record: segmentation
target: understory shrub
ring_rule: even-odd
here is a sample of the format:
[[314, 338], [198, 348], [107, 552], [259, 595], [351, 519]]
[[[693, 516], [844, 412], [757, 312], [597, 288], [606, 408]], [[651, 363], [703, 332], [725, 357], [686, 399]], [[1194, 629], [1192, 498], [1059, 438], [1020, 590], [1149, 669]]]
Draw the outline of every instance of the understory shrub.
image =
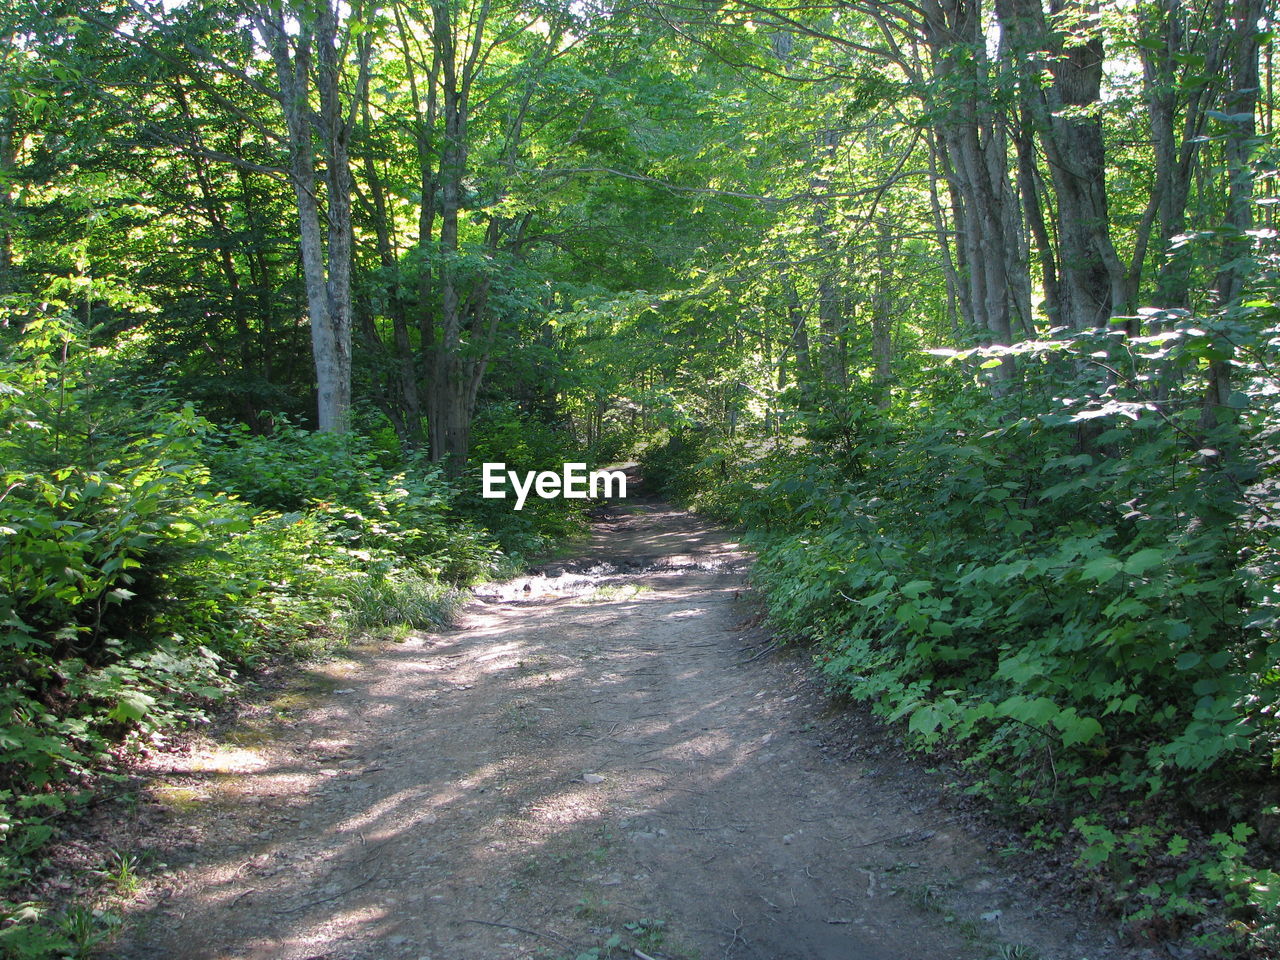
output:
[[1270, 498], [1275, 386], [1242, 343], [1266, 344], [1274, 334], [1230, 329], [1237, 370], [1255, 377], [1227, 409], [1207, 418], [1200, 374], [1223, 342], [1223, 327], [1183, 322], [1160, 336], [1133, 341], [1104, 331], [1020, 347], [1021, 389], [1001, 396], [980, 382], [956, 383], [973, 359], [1000, 362], [997, 351], [971, 352], [941, 362], [924, 389], [889, 411], [853, 403], [798, 419], [787, 433], [750, 441], [676, 436], [645, 463], [665, 488], [742, 521], [759, 556], [754, 575], [780, 634], [815, 644], [817, 662], [836, 690], [868, 704], [887, 721], [902, 721], [917, 747], [948, 750], [968, 767], [968, 790], [1075, 845], [1085, 871], [1106, 875], [1119, 910], [1142, 929], [1192, 934], [1219, 947], [1233, 941], [1232, 928], [1256, 945], [1275, 935], [1280, 874], [1269, 868], [1280, 838], [1275, 771], [1280, 743], [1280, 649], [1275, 630], [1279, 545]]
[[440, 466], [415, 453], [399, 463], [389, 463], [365, 436], [315, 433], [283, 422], [271, 434], [258, 437], [240, 424], [216, 433], [210, 443], [211, 483], [238, 495], [262, 509], [287, 512], [306, 511], [326, 525], [330, 539], [385, 573], [398, 564], [411, 568], [416, 575], [466, 583], [492, 572], [497, 546], [485, 530], [457, 514], [451, 507], [458, 493], [446, 480]]
[[394, 463], [363, 437], [314, 435], [284, 422], [269, 436], [213, 426], [190, 408], [117, 375], [112, 356], [66, 318], [35, 310], [0, 319], [0, 955], [40, 955], [77, 939], [39, 906], [4, 899], [28, 880], [61, 815], [86, 798], [134, 745], [205, 720], [208, 708], [235, 689], [242, 673], [267, 658], [319, 651], [344, 634], [397, 626], [436, 627], [446, 623], [462, 596], [458, 586], [491, 573], [500, 559], [492, 536], [454, 510], [455, 491], [435, 466], [413, 456]]
[[505, 554], [514, 559], [534, 557], [544, 553], [556, 543], [582, 533], [585, 529], [584, 515], [588, 501], [563, 498], [544, 499], [530, 495], [520, 510], [516, 512], [510, 490], [506, 499], [485, 499], [480, 496], [482, 464], [486, 462], [505, 462], [506, 469], [522, 475], [528, 471], [560, 471], [566, 462], [584, 462], [575, 438], [567, 428], [539, 421], [512, 404], [492, 404], [480, 411], [474, 424], [470, 471], [460, 484], [459, 510], [476, 524], [493, 533]]

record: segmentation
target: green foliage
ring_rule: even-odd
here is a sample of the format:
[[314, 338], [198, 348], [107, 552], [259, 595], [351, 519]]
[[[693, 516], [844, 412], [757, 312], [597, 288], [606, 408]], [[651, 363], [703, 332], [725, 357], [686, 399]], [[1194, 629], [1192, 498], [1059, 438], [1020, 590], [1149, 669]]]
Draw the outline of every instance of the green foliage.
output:
[[640, 456], [641, 470], [647, 484], [660, 495], [691, 506], [708, 515], [727, 521], [740, 520], [739, 510], [745, 499], [753, 499], [757, 492], [743, 478], [754, 464], [753, 455], [758, 453], [753, 444], [745, 444], [687, 428], [675, 428], [645, 449]]
[[549, 424], [523, 413], [512, 405], [492, 405], [477, 417], [472, 448], [472, 469], [462, 482], [459, 510], [467, 517], [493, 534], [505, 554], [515, 558], [536, 556], [544, 553], [556, 542], [581, 533], [586, 528], [582, 517], [587, 501], [558, 498], [545, 500], [535, 496], [528, 497], [521, 511], [513, 510], [511, 499], [481, 499], [480, 466], [486, 462], [504, 462], [507, 470], [520, 473], [549, 470], [559, 472], [565, 462], [586, 462], [578, 449], [576, 437], [565, 426]]
[[[0, 890], [20, 886], [62, 814], [78, 803], [131, 743], [203, 720], [206, 710], [233, 689], [241, 672], [268, 657], [305, 654], [348, 632], [445, 625], [461, 597], [455, 586], [491, 572], [498, 554], [489, 534], [452, 513], [453, 491], [435, 467], [416, 458], [398, 464], [361, 437], [320, 437], [286, 425], [268, 437], [215, 428], [193, 412], [116, 376], [115, 360], [64, 318], [40, 313], [14, 318], [14, 335], [0, 342], [0, 747]], [[10, 915], [2, 948], [13, 956], [78, 955], [103, 936], [103, 925], [88, 914], [49, 915], [1, 900]], [[110, 872], [117, 887], [133, 883], [133, 863], [122, 857]]]
[[[1248, 844], [1253, 829], [1243, 824], [1193, 840], [1161, 823], [1111, 828], [1102, 824], [1098, 815], [1077, 816], [1071, 825], [1078, 837], [1076, 865], [1092, 880], [1106, 879], [1103, 888], [1124, 912], [1131, 927], [1169, 933], [1190, 928], [1198, 930], [1192, 939], [1202, 946], [1226, 952], [1246, 941], [1266, 954], [1275, 943], [1280, 875], [1272, 869], [1251, 865]], [[1233, 921], [1224, 925], [1214, 913], [1217, 906]]]
[[95, 955], [106, 944], [121, 922], [119, 917], [107, 911], [76, 905], [60, 912], [51, 912], [39, 903], [27, 902], [0, 911], [0, 955], [9, 960], [81, 960]]
[[402, 625], [417, 629], [438, 628], [451, 623], [453, 612], [464, 596], [461, 592], [432, 580], [412, 576], [392, 577], [367, 576], [351, 584], [345, 596], [348, 623], [356, 630], [367, 631], [387, 626]]
[[[914, 743], [964, 756], [973, 791], [1079, 842], [1088, 870], [1119, 877], [1161, 844], [1119, 814], [1191, 796], [1223, 824], [1241, 819], [1280, 765], [1277, 496], [1276, 308], [1233, 290], [1275, 283], [1271, 233], [1275, 163], [1265, 90], [1244, 69], [1273, 39], [1202, 4], [1107, 5], [1043, 31], [1003, 17], [1004, 56], [983, 57], [904, 16], [729, 5], [655, 20], [641, 7], [513, 3], [476, 26], [474, 52], [447, 40], [452, 13], [404, 7], [398, 17], [342, 17], [342, 113], [351, 118], [352, 222], [325, 190], [352, 256], [328, 265], [330, 298], [351, 318], [355, 436], [317, 436], [302, 428], [313, 385], [294, 195], [281, 178], [290, 140], [258, 44], [233, 4], [98, 9], [96, 24], [27, 2], [7, 14], [0, 98], [0, 295], [12, 303], [56, 301], [98, 332], [84, 341], [49, 310], [13, 317], [0, 338], [0, 812], [12, 851], [37, 848], [72, 787], [88, 781], [112, 744], [193, 719], [260, 658], [316, 647], [343, 630], [438, 622], [460, 585], [582, 530], [581, 503], [481, 501], [475, 473], [450, 483], [412, 451], [442, 404], [474, 421], [472, 466], [501, 459], [520, 472], [623, 456], [647, 442], [645, 473], [666, 494], [751, 529], [775, 625], [812, 643], [833, 686], [900, 723]], [[1255, 853], [1190, 839], [1179, 855], [1201, 864], [1169, 904], [1212, 891], [1257, 932], [1271, 905], [1227, 894]], [[1042, 321], [1086, 328], [1123, 302], [1157, 304], [1114, 331], [1065, 336]], [[468, 76], [463, 117], [432, 109], [457, 75]], [[938, 364], [926, 346], [1014, 342], [1014, 347], [963, 350]], [[1079, 165], [1088, 202], [1066, 192], [1062, 160]], [[1084, 800], [1107, 810], [1075, 829], [1066, 811]], [[1063, 55], [1080, 39], [1096, 72]], [[1047, 111], [1076, 76], [1067, 111]]]
[[[62, 798], [46, 792], [54, 783], [87, 777], [91, 762], [122, 729], [178, 720], [189, 713], [187, 698], [206, 699], [221, 692], [218, 655], [205, 647], [162, 637], [153, 647], [138, 642], [138, 628], [163, 593], [164, 570], [190, 563], [206, 551], [199, 539], [218, 524], [201, 507], [221, 508], [221, 499], [202, 504], [194, 495], [205, 474], [192, 457], [196, 446], [195, 419], [189, 408], [173, 412], [149, 411], [148, 427], [130, 433], [107, 406], [89, 371], [96, 357], [81, 347], [72, 328], [54, 317], [36, 317], [25, 322], [21, 338], [0, 356], [0, 459], [4, 464], [0, 510], [0, 670], [6, 685], [0, 697], [0, 736], [6, 748], [0, 771], [0, 789], [9, 795], [0, 816], [17, 809], [23, 847], [42, 834], [41, 814], [61, 810]], [[94, 372], [109, 379], [110, 367], [104, 362]]]
[[207, 457], [212, 483], [224, 487], [260, 508], [281, 512], [301, 511], [319, 502], [353, 503], [359, 501], [384, 480], [389, 471], [369, 441], [359, 435], [318, 433], [293, 424], [282, 416], [269, 434], [254, 434], [245, 424], [235, 424], [210, 438]]
[[255, 436], [242, 426], [230, 428], [213, 442], [209, 462], [213, 482], [262, 508], [290, 512], [305, 511], [325, 528], [324, 537], [335, 547], [379, 572], [389, 573], [403, 566], [416, 575], [468, 583], [492, 572], [496, 547], [484, 531], [452, 514], [450, 507], [456, 495], [438, 466], [415, 454], [401, 464], [390, 465], [369, 439], [353, 434], [339, 435], [312, 432], [284, 424], [266, 436]]
[[[787, 637], [817, 644], [817, 661], [835, 688], [904, 726], [918, 746], [959, 750], [973, 791], [1022, 817], [1066, 821], [1082, 801], [1111, 811], [1198, 796], [1210, 810], [1224, 783], [1249, 784], [1268, 776], [1280, 745], [1274, 616], [1277, 542], [1261, 499], [1249, 490], [1260, 478], [1234, 420], [1206, 427], [1193, 384], [1172, 395], [1152, 374], [1096, 386], [1080, 358], [1107, 356], [1112, 368], [1194, 370], [1216, 334], [1187, 324], [1145, 344], [1093, 333], [1021, 349], [1024, 390], [1003, 400], [976, 386], [953, 393], [947, 368], [906, 409], [826, 408], [798, 422], [800, 436], [780, 437], [756, 447], [677, 437], [645, 458], [651, 477], [695, 502], [733, 505], [759, 555], [754, 577], [768, 600], [771, 622]], [[1222, 896], [1231, 917], [1277, 920], [1271, 872], [1253, 867], [1240, 831], [1230, 848], [1216, 839], [1182, 858], [1186, 897]], [[1098, 820], [1076, 823], [1084, 866], [1135, 877], [1151, 843], [1172, 841], [1166, 830], [1137, 836]], [[1138, 921], [1156, 907], [1138, 897], [1123, 906]], [[1061, 383], [1074, 370], [1076, 399], [1064, 399]], [[1185, 909], [1165, 904], [1165, 920]], [[1272, 429], [1261, 416], [1251, 430]]]

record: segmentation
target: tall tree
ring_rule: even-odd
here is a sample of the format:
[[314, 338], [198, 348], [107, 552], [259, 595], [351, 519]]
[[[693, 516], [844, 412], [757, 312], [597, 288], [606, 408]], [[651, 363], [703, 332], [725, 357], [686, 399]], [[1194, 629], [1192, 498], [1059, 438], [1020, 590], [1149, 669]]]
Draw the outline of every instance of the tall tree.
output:
[[[368, 91], [371, 39], [365, 31], [373, 11], [360, 4], [344, 8], [347, 18], [344, 26], [336, 0], [260, 3], [250, 11], [274, 63], [277, 87], [273, 93], [281, 108], [287, 132], [289, 175], [296, 201], [316, 378], [318, 427], [325, 432], [344, 432], [349, 428], [351, 401], [352, 264], [352, 181], [350, 161], [350, 135]], [[353, 77], [348, 76], [342, 51], [354, 49]], [[322, 179], [325, 187], [323, 216], [318, 189]], [[360, 24], [361, 32], [351, 31], [350, 24]]]

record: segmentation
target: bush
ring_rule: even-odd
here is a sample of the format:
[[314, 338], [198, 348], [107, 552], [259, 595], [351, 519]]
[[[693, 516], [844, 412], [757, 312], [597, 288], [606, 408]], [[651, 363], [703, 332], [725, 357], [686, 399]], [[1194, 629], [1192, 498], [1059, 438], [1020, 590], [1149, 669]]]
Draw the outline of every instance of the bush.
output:
[[[80, 800], [129, 744], [158, 731], [186, 727], [235, 686], [241, 672], [266, 658], [315, 651], [343, 632], [445, 624], [461, 596], [451, 584], [471, 581], [493, 570], [498, 552], [488, 533], [452, 512], [454, 492], [434, 466], [415, 459], [396, 466], [360, 437], [320, 436], [286, 425], [264, 438], [238, 428], [219, 430], [192, 410], [118, 379], [110, 354], [92, 348], [74, 324], [55, 316], [24, 317], [10, 342], [0, 341], [0, 759], [0, 890], [20, 887], [35, 854], [54, 832], [55, 818]], [[17, 926], [5, 927], [0, 951], [24, 949], [46, 934], [55, 941], [63, 935], [20, 905], [0, 900]]]
[[224, 498], [206, 502], [197, 493], [207, 475], [196, 459], [200, 423], [191, 410], [127, 404], [134, 412], [119, 410], [120, 397], [109, 398], [112, 368], [104, 354], [84, 348], [76, 328], [55, 316], [27, 318], [18, 337], [0, 348], [0, 579], [0, 673], [5, 685], [0, 696], [0, 833], [6, 835], [0, 857], [0, 884], [21, 876], [23, 858], [52, 834], [47, 821], [77, 797], [65, 787], [85, 785], [99, 768], [106, 752], [126, 733], [185, 722], [226, 687], [222, 656], [205, 644], [149, 629], [169, 571], [210, 555], [205, 540], [230, 509]]
[[485, 531], [461, 518], [451, 508], [457, 492], [444, 480], [440, 467], [417, 455], [398, 468], [387, 464], [368, 439], [355, 435], [318, 434], [285, 423], [268, 436], [256, 436], [240, 425], [215, 436], [209, 458], [212, 482], [264, 509], [290, 512], [307, 511], [324, 525], [327, 539], [384, 575], [403, 566], [415, 575], [461, 583], [473, 581], [493, 572], [497, 547]]
[[332, 434], [309, 431], [277, 415], [275, 428], [266, 435], [253, 434], [244, 424], [235, 424], [210, 432], [206, 455], [212, 481], [262, 509], [286, 513], [303, 510], [316, 503], [356, 504], [392, 471], [367, 438], [354, 434]]
[[[1276, 917], [1275, 874], [1248, 864], [1244, 842], [1266, 816], [1261, 785], [1271, 778], [1280, 736], [1275, 614], [1277, 542], [1237, 422], [1206, 426], [1195, 369], [1212, 334], [1188, 327], [1155, 344], [1127, 344], [1101, 333], [1047, 344], [1022, 360], [1026, 384], [1004, 400], [982, 387], [923, 391], [897, 412], [857, 406], [813, 411], [766, 455], [678, 437], [645, 460], [648, 473], [696, 503], [733, 504], [759, 556], [754, 575], [768, 602], [771, 621], [786, 636], [817, 644], [817, 661], [835, 688], [905, 726], [917, 746], [955, 750], [968, 768], [969, 789], [1032, 823], [1043, 820], [1074, 836], [1089, 868], [1108, 871], [1124, 889], [1124, 911], [1145, 922], [1156, 916], [1165, 886], [1138, 889], [1151, 843], [1180, 846], [1183, 894], [1226, 898], [1236, 918]], [[1156, 349], [1163, 371], [1187, 369], [1178, 392], [1149, 377], [1091, 385], [1080, 357], [1110, 356], [1112, 369], [1142, 369], [1142, 359], [1127, 352]], [[1176, 842], [1174, 826], [1152, 827], [1148, 811], [1173, 807], [1209, 823], [1244, 818], [1230, 842]], [[1146, 824], [1146, 841], [1117, 827], [1126, 820]], [[1274, 419], [1260, 415], [1243, 428], [1260, 435]], [[1115, 843], [1096, 846], [1105, 822]], [[940, 370], [934, 384], [955, 381], [952, 372]], [[1082, 374], [1074, 385], [1060, 386], [1073, 369]], [[1094, 814], [1072, 825], [1082, 804]], [[1090, 862], [1086, 851], [1106, 848], [1106, 855]]]
[[529, 558], [545, 552], [557, 542], [582, 533], [586, 527], [583, 517], [587, 501], [558, 498], [546, 500], [531, 495], [520, 511], [514, 511], [512, 499], [483, 499], [480, 495], [482, 484], [480, 471], [484, 462], [505, 462], [508, 470], [520, 472], [552, 470], [558, 472], [564, 463], [581, 461], [575, 438], [566, 430], [540, 421], [520, 411], [513, 405], [492, 404], [476, 417], [471, 454], [471, 470], [461, 482], [461, 492], [458, 503], [460, 512], [474, 523], [493, 533], [505, 554], [514, 559]]

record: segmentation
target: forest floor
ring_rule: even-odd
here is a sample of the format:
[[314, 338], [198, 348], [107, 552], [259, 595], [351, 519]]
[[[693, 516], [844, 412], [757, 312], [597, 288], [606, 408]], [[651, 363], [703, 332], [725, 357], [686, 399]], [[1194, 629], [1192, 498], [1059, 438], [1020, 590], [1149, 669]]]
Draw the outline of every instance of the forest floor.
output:
[[827, 700], [805, 654], [774, 653], [744, 579], [751, 559], [728, 533], [687, 512], [641, 497], [598, 512], [591, 539], [575, 560], [479, 592], [455, 629], [349, 649], [336, 659], [310, 667], [185, 751], [151, 757], [148, 786], [130, 813], [111, 824], [117, 842], [148, 850], [152, 867], [111, 955], [120, 958], [260, 958], [264, 960], [512, 960], [516, 958], [647, 957], [677, 960], [1140, 959], [1147, 952], [1117, 946], [1104, 924], [1082, 920], [1056, 901], [1048, 864], [1042, 877], [1014, 872], [994, 852], [1000, 832], [949, 801], [940, 777], [900, 751], [884, 728]]

